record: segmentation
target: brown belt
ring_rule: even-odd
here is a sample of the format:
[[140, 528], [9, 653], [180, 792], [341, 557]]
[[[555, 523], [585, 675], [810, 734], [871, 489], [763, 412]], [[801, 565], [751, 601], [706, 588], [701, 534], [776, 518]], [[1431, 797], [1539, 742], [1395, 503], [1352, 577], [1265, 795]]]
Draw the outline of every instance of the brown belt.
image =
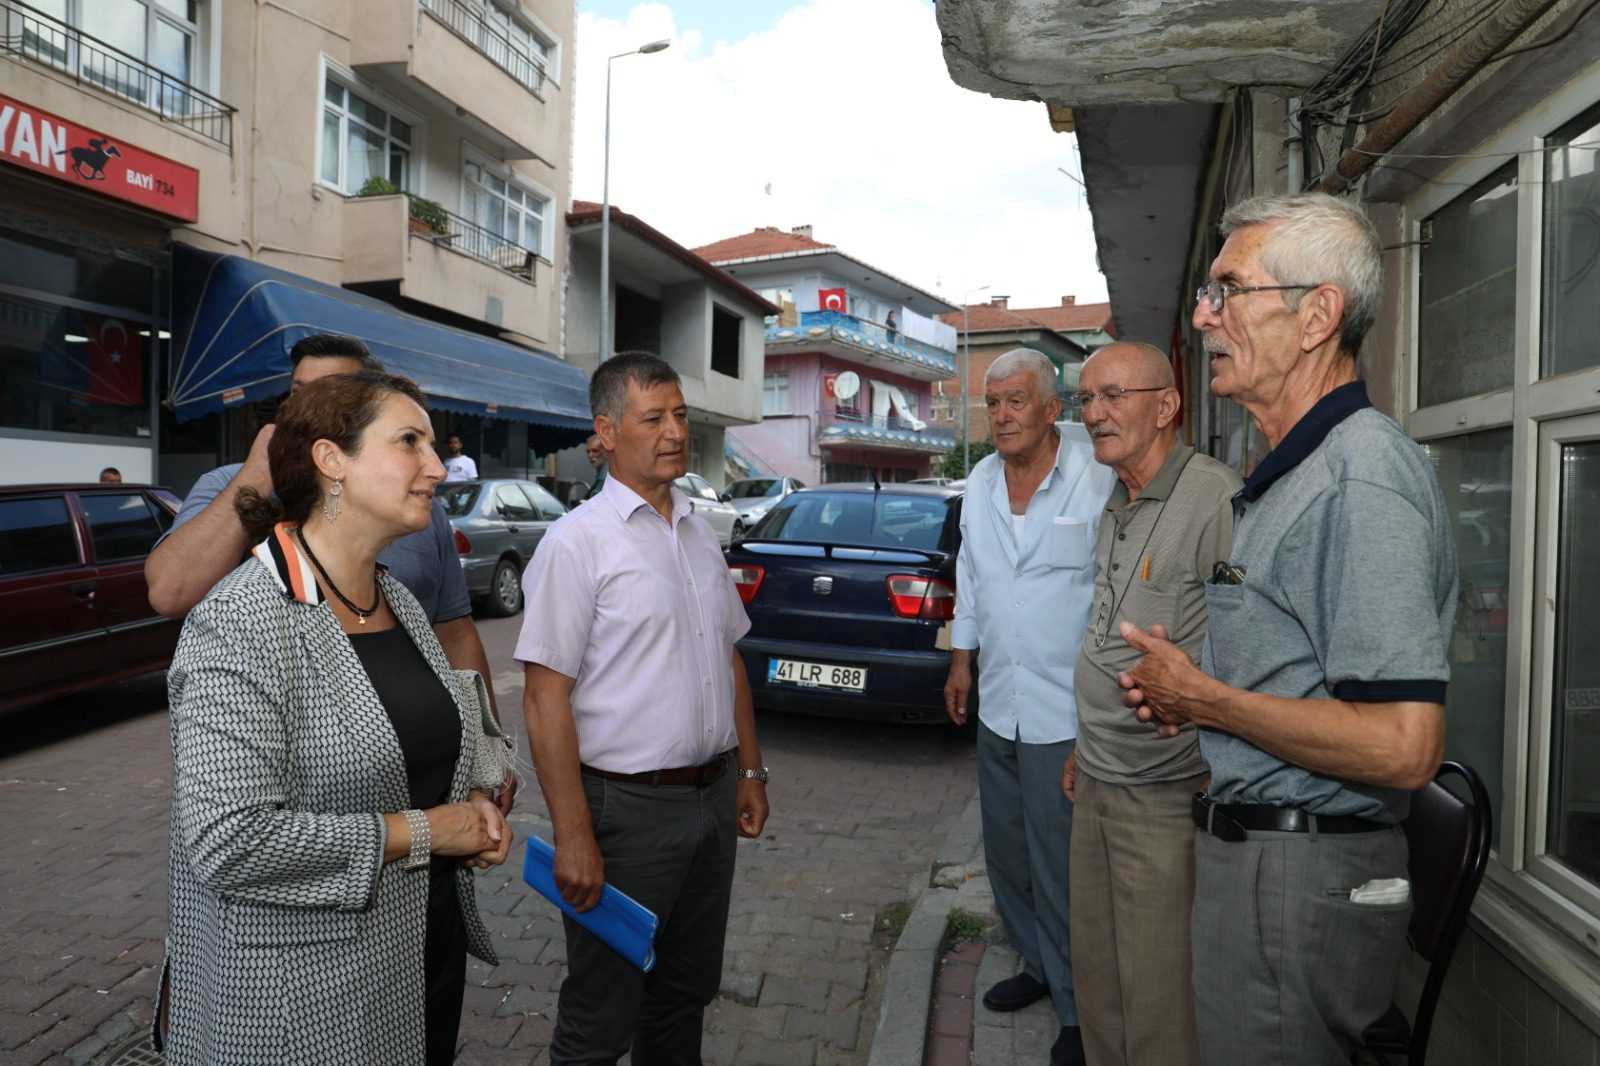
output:
[[721, 778], [732, 761], [737, 749], [729, 749], [702, 765], [632, 773], [623, 773], [604, 770], [585, 765], [579, 765], [582, 773], [609, 780], [643, 784], [651, 786], [691, 786], [699, 788], [707, 787]]

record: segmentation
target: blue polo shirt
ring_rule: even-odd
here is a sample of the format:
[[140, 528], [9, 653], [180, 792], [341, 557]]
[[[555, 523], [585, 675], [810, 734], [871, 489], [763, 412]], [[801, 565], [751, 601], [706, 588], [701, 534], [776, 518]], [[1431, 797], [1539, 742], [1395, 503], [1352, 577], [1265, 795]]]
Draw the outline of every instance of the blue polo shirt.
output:
[[[1231, 562], [1246, 572], [1243, 584], [1207, 583], [1209, 632], [1201, 665], [1213, 676], [1236, 688], [1299, 699], [1444, 703], [1449, 673], [1448, 648], [1458, 596], [1458, 576], [1447, 508], [1429, 459], [1395, 422], [1371, 407], [1363, 382], [1342, 385], [1321, 399], [1262, 462], [1234, 498], [1235, 525]], [[1352, 815], [1396, 823], [1408, 813], [1409, 793], [1334, 778], [1294, 766], [1232, 734], [1202, 728], [1200, 746], [1212, 770], [1211, 794], [1220, 801], [1294, 807], [1319, 815]]]
[[[446, 622], [471, 614], [471, 602], [450, 524], [441, 504], [435, 499], [429, 528], [397, 539], [379, 554], [379, 562], [414, 595], [432, 623]], [[199, 479], [187, 495], [168, 535], [198, 514], [225, 489], [242, 468], [242, 464], [228, 464], [210, 471]]]

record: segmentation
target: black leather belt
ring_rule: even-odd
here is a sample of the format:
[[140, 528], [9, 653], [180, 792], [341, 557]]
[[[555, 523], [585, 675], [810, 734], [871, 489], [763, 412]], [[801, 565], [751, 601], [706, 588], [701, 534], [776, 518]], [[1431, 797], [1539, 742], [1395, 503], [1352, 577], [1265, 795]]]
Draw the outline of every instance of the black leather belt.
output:
[[1216, 802], [1202, 792], [1194, 795], [1192, 802], [1192, 817], [1196, 827], [1225, 842], [1242, 842], [1248, 839], [1250, 831], [1267, 832], [1348, 834], [1372, 832], [1394, 828], [1389, 824], [1354, 816], [1316, 816], [1298, 809], [1256, 804], [1224, 804]]
[[625, 773], [603, 770], [585, 765], [579, 766], [582, 773], [606, 779], [654, 786], [691, 786], [703, 789], [719, 780], [731, 762], [737, 749], [730, 749], [702, 765], [632, 773]]

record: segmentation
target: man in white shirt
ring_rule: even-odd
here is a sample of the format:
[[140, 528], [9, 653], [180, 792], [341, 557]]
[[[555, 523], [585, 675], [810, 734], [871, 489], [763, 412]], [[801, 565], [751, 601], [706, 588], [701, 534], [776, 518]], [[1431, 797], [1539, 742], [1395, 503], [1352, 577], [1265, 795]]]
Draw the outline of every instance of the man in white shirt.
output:
[[645, 975], [569, 918], [565, 922], [568, 975], [561, 988], [550, 1063], [614, 1063], [630, 1050], [635, 1063], [699, 1063], [704, 1010], [719, 989], [737, 835], [758, 838], [767, 817], [765, 779], [747, 677], [734, 644], [750, 627], [714, 532], [672, 482], [687, 471], [688, 413], [675, 370], [651, 354], [624, 352], [601, 364], [590, 383], [596, 431], [612, 460], [601, 494], [551, 525], [523, 576], [527, 600], [516, 657], [526, 668], [524, 710], [535, 763], [554, 829], [554, 877], [563, 897], [581, 912], [594, 906], [607, 882], [659, 915], [655, 970]]
[[1071, 968], [1068, 885], [1072, 806], [1059, 787], [1063, 768], [1076, 740], [1074, 669], [1093, 594], [1093, 544], [1113, 476], [1097, 462], [1088, 443], [1065, 440], [1054, 424], [1061, 412], [1053, 364], [1039, 351], [1020, 347], [998, 357], [985, 374], [985, 399], [996, 453], [982, 460], [968, 476], [962, 516], [951, 668], [944, 695], [951, 720], [964, 725], [972, 682], [972, 652], [979, 652], [979, 781], [986, 863], [999, 911], [1025, 970], [985, 992], [984, 1006], [997, 1011], [1017, 1010], [1049, 994], [1061, 1027], [1051, 1053], [1052, 1066], [1084, 1063]]
[[445, 481], [459, 481], [476, 479], [478, 475], [476, 463], [472, 458], [464, 454], [462, 440], [459, 435], [451, 433], [447, 439], [448, 456], [444, 462], [446, 473]]

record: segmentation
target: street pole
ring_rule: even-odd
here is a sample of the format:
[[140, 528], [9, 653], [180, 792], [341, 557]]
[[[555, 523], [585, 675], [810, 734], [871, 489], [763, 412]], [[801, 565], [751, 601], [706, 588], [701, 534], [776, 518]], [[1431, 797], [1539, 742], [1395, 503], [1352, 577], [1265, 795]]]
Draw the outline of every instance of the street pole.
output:
[[639, 48], [608, 57], [605, 98], [603, 185], [599, 318], [597, 335], [598, 357], [597, 362], [604, 362], [612, 348], [610, 333], [610, 226], [609, 169], [611, 118], [611, 64], [615, 59], [637, 54], [650, 54], [664, 50], [671, 45], [669, 40], [658, 40], [644, 45]]

